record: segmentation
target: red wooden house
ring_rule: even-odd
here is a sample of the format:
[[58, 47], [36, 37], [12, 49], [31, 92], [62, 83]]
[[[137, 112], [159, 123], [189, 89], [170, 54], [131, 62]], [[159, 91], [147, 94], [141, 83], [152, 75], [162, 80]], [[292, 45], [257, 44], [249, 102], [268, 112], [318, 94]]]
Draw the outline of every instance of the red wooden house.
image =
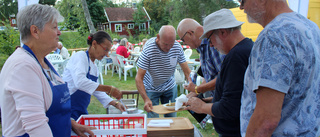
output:
[[116, 32], [121, 36], [129, 36], [128, 30], [133, 35], [135, 35], [137, 29], [140, 31], [147, 31], [149, 35], [149, 29], [151, 19], [150, 18], [147, 12], [143, 6], [143, 10], [147, 19], [147, 22], [144, 23], [139, 26], [136, 26], [133, 20], [133, 13], [138, 9], [130, 8], [105, 8], [105, 14], [107, 18], [107, 22], [103, 23], [103, 29], [106, 30], [111, 30], [112, 32]]

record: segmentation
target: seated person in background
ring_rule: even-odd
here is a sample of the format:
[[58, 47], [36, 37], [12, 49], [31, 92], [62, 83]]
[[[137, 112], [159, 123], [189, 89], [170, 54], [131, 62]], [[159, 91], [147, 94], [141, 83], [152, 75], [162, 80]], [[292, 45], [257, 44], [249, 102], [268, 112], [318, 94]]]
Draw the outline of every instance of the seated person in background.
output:
[[142, 40], [142, 46], [141, 51], [142, 51], [144, 47], [146, 42], [147, 42], [148, 38], [147, 40], [146, 38]]
[[[130, 54], [130, 52], [128, 52], [126, 47], [124, 46], [126, 46], [126, 42], [127, 42], [125, 38], [123, 38], [120, 42], [120, 44], [116, 51], [116, 54], [123, 56], [125, 57], [123, 58], [128, 58]], [[125, 64], [125, 61], [124, 62]]]
[[60, 50], [57, 46], [56, 49], [55, 49], [53, 54], [60, 54]]
[[117, 47], [118, 49], [119, 43], [118, 44], [119, 40], [116, 38], [114, 38], [113, 41], [113, 45], [111, 49], [111, 51], [116, 51]]
[[[125, 38], [122, 39], [125, 40], [126, 46], [124, 46], [128, 49], [126, 50], [134, 50], [134, 49], [133, 45], [129, 42], [127, 42], [129, 41]], [[121, 41], [120, 40], [120, 42], [121, 42]]]
[[60, 55], [61, 55], [63, 59], [65, 59], [69, 58], [70, 55], [68, 51], [63, 45], [61, 42], [58, 42], [58, 47], [57, 47], [60, 51]]

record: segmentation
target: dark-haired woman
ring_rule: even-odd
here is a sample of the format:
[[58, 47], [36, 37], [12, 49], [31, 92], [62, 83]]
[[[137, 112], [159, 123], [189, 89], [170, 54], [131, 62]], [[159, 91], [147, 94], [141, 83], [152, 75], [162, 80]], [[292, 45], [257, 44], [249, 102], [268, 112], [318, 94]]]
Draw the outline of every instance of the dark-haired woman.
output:
[[98, 68], [94, 62], [96, 59], [101, 60], [108, 53], [112, 46], [112, 42], [111, 38], [109, 34], [103, 31], [99, 31], [94, 34], [90, 34], [90, 36], [88, 36], [87, 43], [89, 47], [87, 51], [80, 51], [74, 54], [70, 59], [63, 74], [63, 80], [67, 82], [68, 86], [71, 96], [71, 116], [75, 121], [83, 114], [88, 114], [87, 108], [90, 102], [91, 95], [95, 96], [106, 109], [110, 104], [114, 106], [124, 112], [124, 106], [120, 103], [115, 101], [107, 95], [110, 95], [120, 100], [122, 93], [118, 89], [112, 86], [104, 85], [98, 83], [97, 81], [99, 74]]

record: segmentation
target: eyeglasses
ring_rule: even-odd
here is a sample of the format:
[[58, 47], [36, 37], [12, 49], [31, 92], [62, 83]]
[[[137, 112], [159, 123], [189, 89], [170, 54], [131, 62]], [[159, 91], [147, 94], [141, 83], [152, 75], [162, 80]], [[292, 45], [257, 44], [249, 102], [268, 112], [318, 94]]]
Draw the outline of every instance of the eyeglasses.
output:
[[105, 52], [109, 52], [109, 49], [105, 48], [100, 44], [97, 45], [100, 45], [102, 47]]
[[238, 0], [242, 7], [244, 5], [244, 1], [246, 0]]
[[185, 35], [189, 32], [185, 32], [185, 33], [181, 38], [182, 42], [186, 42], [184, 40]]
[[207, 39], [208, 39], [209, 44], [211, 45], [212, 43], [210, 39], [214, 32], [213, 30], [212, 32]]

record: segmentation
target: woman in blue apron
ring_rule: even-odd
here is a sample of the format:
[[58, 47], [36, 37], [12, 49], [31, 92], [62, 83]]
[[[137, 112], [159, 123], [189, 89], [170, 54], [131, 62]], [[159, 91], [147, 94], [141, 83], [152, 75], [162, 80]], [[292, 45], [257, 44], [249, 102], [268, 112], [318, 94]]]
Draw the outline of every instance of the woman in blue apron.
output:
[[98, 68], [94, 62], [96, 59], [100, 60], [107, 55], [112, 46], [112, 42], [111, 38], [109, 34], [103, 31], [99, 31], [94, 34], [90, 34], [87, 40], [88, 45], [91, 47], [86, 51], [80, 51], [71, 56], [65, 69], [63, 75], [63, 80], [67, 82], [68, 86], [71, 96], [71, 117], [76, 121], [82, 114], [88, 114], [87, 108], [90, 102], [91, 95], [94, 95], [99, 101], [106, 109], [110, 104], [124, 112], [124, 108], [122, 104], [108, 96], [108, 94], [120, 100], [122, 94], [118, 89], [112, 86], [104, 85], [102, 83], [98, 83], [97, 81], [99, 74]]
[[95, 135], [89, 130], [95, 128], [93, 127], [83, 126], [76, 123], [71, 124], [71, 101], [69, 91], [67, 87], [67, 83], [63, 81], [56, 71], [45, 57], [48, 54], [58, 46], [58, 41], [61, 34], [57, 27], [57, 21], [62, 18], [63, 18], [55, 8], [46, 5], [34, 4], [23, 8], [17, 15], [17, 22], [20, 33], [21, 39], [24, 44], [23, 48], [18, 48], [7, 60], [1, 71], [0, 78], [0, 96], [2, 116], [2, 135], [5, 137], [26, 137], [33, 136], [38, 137], [42, 136], [49, 137], [70, 137], [72, 127], [76, 130], [78, 135], [82, 135], [86, 132], [91, 135]]

